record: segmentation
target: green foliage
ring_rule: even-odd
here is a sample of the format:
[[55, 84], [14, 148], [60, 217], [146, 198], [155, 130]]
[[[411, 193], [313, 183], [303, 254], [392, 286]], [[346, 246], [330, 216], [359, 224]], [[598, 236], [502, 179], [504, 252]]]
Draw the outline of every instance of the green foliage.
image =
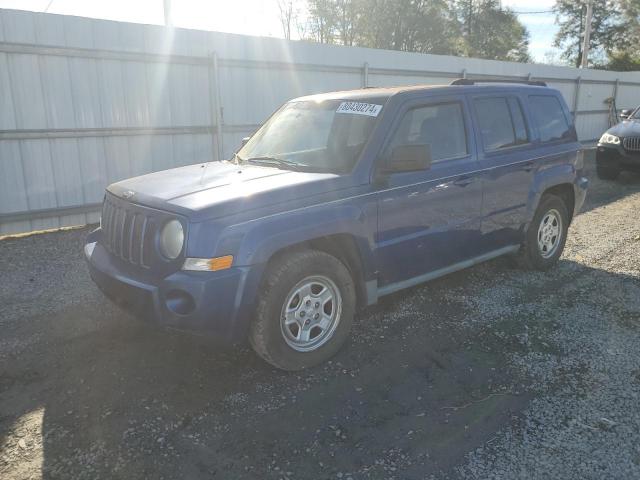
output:
[[640, 70], [640, 51], [638, 47], [640, 40], [640, 0], [618, 0], [618, 7], [621, 22], [620, 33], [617, 35], [615, 43], [610, 53], [610, 61], [608, 67], [613, 70]]
[[458, 18], [463, 26], [464, 36], [468, 50], [468, 55], [472, 57], [525, 62], [530, 61], [528, 50], [528, 33], [526, 29], [519, 21], [516, 15], [510, 9], [501, 9], [498, 0], [458, 0], [457, 5]]
[[[593, 15], [590, 42], [589, 65], [597, 68], [620, 69], [631, 69], [638, 59], [637, 48], [640, 35], [639, 15], [640, 11], [640, 0], [595, 0], [593, 4]], [[560, 28], [555, 38], [554, 45], [562, 50], [562, 57], [572, 64], [579, 67], [582, 57], [582, 36], [585, 28], [586, 0], [557, 0], [554, 8]]]
[[444, 0], [402, 0], [398, 1], [386, 0], [371, 0], [360, 2], [367, 13], [362, 15], [357, 34], [358, 44], [366, 47], [439, 54], [457, 54], [462, 52], [459, 43], [459, 29], [447, 4]]
[[515, 14], [507, 9], [501, 9], [497, 0], [307, 0], [309, 17], [306, 30], [306, 38], [319, 42], [415, 52], [438, 54], [463, 55], [484, 58], [528, 62], [528, 33]]
[[616, 71], [636, 71], [640, 70], [640, 52], [638, 52], [634, 55], [627, 51], [623, 52], [613, 53], [609, 56], [607, 64], [597, 66], [597, 68], [606, 69]]

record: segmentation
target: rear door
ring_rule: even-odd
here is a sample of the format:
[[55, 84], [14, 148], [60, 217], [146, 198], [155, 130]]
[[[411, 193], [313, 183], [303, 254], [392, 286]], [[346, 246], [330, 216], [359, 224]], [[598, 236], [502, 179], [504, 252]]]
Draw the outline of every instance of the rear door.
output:
[[378, 194], [378, 211], [377, 258], [382, 286], [415, 277], [472, 257], [477, 254], [482, 198], [482, 185], [479, 175], [467, 102], [464, 96], [447, 96], [407, 102], [399, 114], [382, 154], [380, 161], [390, 157], [393, 147], [408, 144], [429, 144], [432, 152], [432, 167], [424, 171], [391, 174], [384, 178]]
[[478, 157], [483, 173], [484, 194], [482, 212], [482, 250], [489, 251], [508, 245], [520, 243], [522, 236], [522, 228], [526, 220], [528, 198], [535, 168], [535, 151], [528, 119], [525, 115], [522, 98], [515, 94], [470, 95], [476, 131], [476, 139], [479, 146]]

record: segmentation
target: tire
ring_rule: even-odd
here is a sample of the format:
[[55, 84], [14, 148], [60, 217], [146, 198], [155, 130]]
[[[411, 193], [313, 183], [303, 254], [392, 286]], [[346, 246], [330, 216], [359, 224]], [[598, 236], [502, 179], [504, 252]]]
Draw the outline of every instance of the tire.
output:
[[569, 215], [565, 204], [560, 197], [550, 194], [544, 194], [525, 236], [525, 242], [518, 255], [520, 267], [533, 270], [547, 270], [556, 264], [563, 251], [566, 241], [569, 222]]
[[599, 179], [606, 180], [616, 180], [618, 177], [621, 171], [619, 167], [616, 167], [596, 165], [596, 172]]
[[337, 353], [349, 336], [356, 307], [356, 294], [354, 282], [346, 266], [336, 258], [322, 251], [306, 250], [282, 255], [273, 260], [265, 273], [255, 312], [255, 316], [249, 331], [249, 341], [256, 353], [265, 360], [279, 369], [293, 371], [311, 367], [327, 360]]

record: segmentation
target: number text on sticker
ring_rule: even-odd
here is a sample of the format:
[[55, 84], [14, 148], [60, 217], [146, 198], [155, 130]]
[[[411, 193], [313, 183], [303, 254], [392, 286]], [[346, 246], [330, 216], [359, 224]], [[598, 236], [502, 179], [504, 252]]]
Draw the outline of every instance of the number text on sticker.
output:
[[339, 113], [346, 113], [364, 115], [370, 116], [377, 117], [382, 108], [382, 105], [364, 103], [356, 102], [342, 102], [339, 106], [336, 112]]

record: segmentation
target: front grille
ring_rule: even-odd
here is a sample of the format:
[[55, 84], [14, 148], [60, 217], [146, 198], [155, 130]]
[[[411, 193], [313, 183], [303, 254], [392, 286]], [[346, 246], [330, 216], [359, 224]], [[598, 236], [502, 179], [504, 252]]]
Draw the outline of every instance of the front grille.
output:
[[110, 200], [107, 195], [104, 201], [102, 215], [103, 244], [109, 252], [127, 262], [149, 269], [151, 262], [151, 248], [153, 244], [152, 239], [155, 232], [155, 223], [144, 213], [133, 209], [131, 204], [120, 204]]
[[623, 146], [625, 150], [635, 152], [640, 151], [640, 137], [627, 137], [623, 139]]

